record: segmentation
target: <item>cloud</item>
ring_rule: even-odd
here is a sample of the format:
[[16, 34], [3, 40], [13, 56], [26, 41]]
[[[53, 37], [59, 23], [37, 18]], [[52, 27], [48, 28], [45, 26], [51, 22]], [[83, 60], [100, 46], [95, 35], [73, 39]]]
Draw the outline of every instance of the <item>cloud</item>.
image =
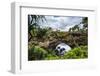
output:
[[68, 31], [69, 29], [69, 28], [73, 27], [73, 26], [78, 24], [82, 21], [82, 17], [74, 16], [45, 16], [46, 20], [46, 22], [43, 22], [41, 23], [42, 27], [50, 27], [55, 30]]

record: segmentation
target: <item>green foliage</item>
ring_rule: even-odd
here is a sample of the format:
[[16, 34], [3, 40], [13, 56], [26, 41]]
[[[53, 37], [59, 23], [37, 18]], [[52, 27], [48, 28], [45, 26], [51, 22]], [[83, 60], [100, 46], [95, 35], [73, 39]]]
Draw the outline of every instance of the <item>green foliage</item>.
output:
[[59, 56], [50, 54], [49, 53], [45, 59], [46, 60], [52, 60], [59, 59]]
[[28, 50], [28, 56], [29, 54], [28, 60], [39, 60], [44, 59], [47, 54], [47, 51], [42, 48], [39, 47], [39, 46], [36, 46], [32, 47], [32, 48]]
[[82, 46], [75, 48], [71, 50], [63, 56], [65, 57], [63, 58], [74, 59], [87, 58], [88, 56], [87, 46]]
[[68, 52], [67, 52], [62, 56], [57, 56], [54, 51], [55, 50], [44, 50], [44, 49], [37, 46], [34, 47], [33, 47], [29, 50], [28, 55], [29, 53], [29, 59], [27, 60], [50, 60], [63, 59], [81, 59], [88, 58], [88, 47], [86, 46], [81, 46], [73, 49]]
[[76, 48], [75, 48], [71, 50], [68, 52], [66, 52], [64, 56], [55, 56], [57, 55], [53, 56], [51, 53], [49, 56], [48, 55], [46, 59], [49, 60], [62, 59], [79, 59], [88, 58], [88, 53], [87, 48], [88, 50], [87, 46], [81, 46]]

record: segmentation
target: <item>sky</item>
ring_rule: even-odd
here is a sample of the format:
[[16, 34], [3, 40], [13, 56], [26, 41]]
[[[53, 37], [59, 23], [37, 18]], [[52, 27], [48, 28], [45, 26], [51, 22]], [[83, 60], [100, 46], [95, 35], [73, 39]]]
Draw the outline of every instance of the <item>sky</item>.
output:
[[[46, 20], [47, 21], [42, 22], [41, 20], [39, 23], [39, 25], [42, 25], [40, 26], [44, 28], [45, 27], [51, 27], [54, 31], [58, 30], [63, 31], [68, 31], [69, 29], [70, 28], [78, 24], [80, 24], [81, 21], [82, 21], [82, 17], [76, 16], [45, 16]], [[80, 26], [81, 26], [82, 25], [80, 25]]]

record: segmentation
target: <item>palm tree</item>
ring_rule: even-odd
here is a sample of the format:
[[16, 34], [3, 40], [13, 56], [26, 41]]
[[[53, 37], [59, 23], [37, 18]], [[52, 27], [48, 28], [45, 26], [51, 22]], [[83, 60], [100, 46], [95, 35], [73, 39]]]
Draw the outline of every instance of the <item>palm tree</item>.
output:
[[33, 37], [32, 33], [32, 31], [34, 35], [36, 33], [34, 32], [36, 27], [37, 28], [40, 28], [39, 23], [39, 21], [43, 21], [42, 22], [45, 20], [46, 22], [45, 16], [41, 15], [28, 15], [28, 32], [30, 37], [29, 37], [28, 41], [30, 41], [32, 38]]

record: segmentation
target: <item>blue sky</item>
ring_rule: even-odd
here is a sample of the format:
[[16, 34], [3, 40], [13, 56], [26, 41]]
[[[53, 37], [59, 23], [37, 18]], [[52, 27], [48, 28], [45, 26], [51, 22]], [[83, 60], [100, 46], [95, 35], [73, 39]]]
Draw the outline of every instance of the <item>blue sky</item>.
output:
[[45, 16], [46, 20], [46, 22], [42, 22], [41, 24], [42, 26], [40, 27], [50, 27], [54, 30], [56, 31], [57, 30], [64, 31], [68, 31], [69, 29], [70, 28], [78, 24], [82, 21], [82, 17], [74, 16]]

